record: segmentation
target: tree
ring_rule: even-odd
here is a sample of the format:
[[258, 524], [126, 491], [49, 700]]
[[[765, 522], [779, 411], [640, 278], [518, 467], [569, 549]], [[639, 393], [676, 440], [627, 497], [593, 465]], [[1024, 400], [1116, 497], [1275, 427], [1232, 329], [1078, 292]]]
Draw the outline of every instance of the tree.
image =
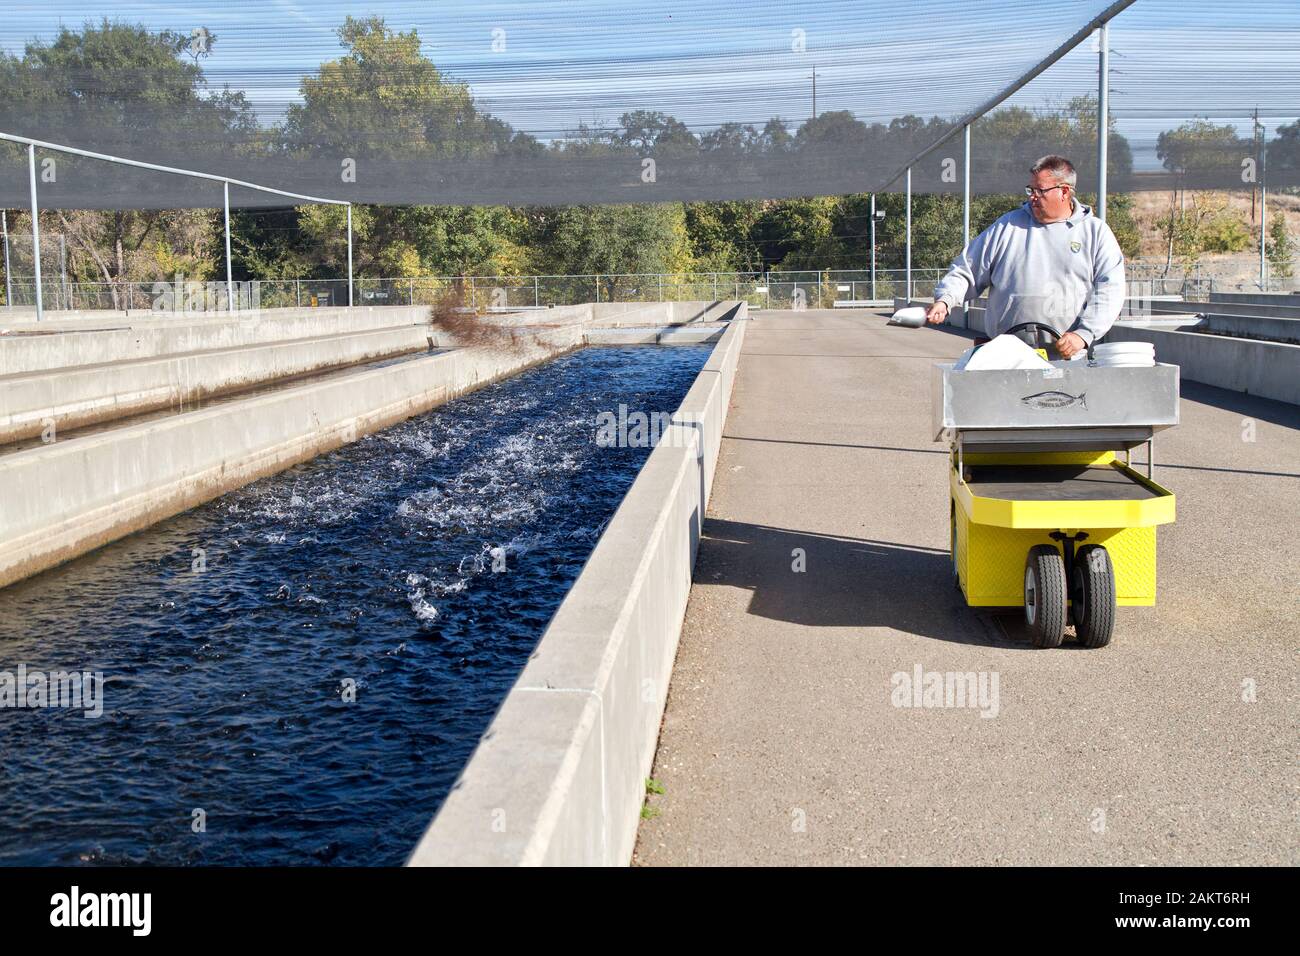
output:
[[1195, 120], [1183, 124], [1173, 130], [1161, 132], [1157, 141], [1157, 154], [1166, 168], [1178, 176], [1181, 185], [1190, 177], [1193, 183], [1206, 186], [1241, 182], [1242, 161], [1255, 155], [1254, 143], [1239, 137], [1233, 124], [1217, 125], [1205, 120]]
[[642, 274], [687, 271], [691, 265], [691, 252], [686, 230], [684, 209], [680, 203], [657, 204], [573, 206], [533, 210], [532, 214], [541, 260], [552, 274], [601, 275], [604, 298], [612, 299], [628, 280], [617, 275], [627, 273]]
[[[155, 141], [160, 134], [186, 137], [199, 146], [248, 134], [257, 124], [241, 93], [210, 92], [198, 61], [186, 62], [190, 36], [170, 31], [157, 32], [105, 19], [97, 26], [88, 22], [79, 33], [64, 27], [52, 43], [29, 42], [22, 58], [0, 57], [0, 109], [6, 129], [23, 132], [38, 122], [35, 138], [62, 139], [61, 128], [73, 131], [78, 142], [92, 142], [102, 135], [126, 144], [121, 153]], [[217, 264], [216, 217], [211, 210], [126, 210], [49, 210], [41, 216], [43, 229], [64, 232], [69, 242], [69, 265], [75, 279], [108, 282], [114, 307], [125, 307], [121, 284], [128, 281], [150, 281], [182, 271], [192, 280], [211, 277]], [[59, 157], [59, 175], [63, 181], [88, 180], [103, 184], [113, 181], [103, 165], [73, 157]], [[210, 50], [216, 37], [208, 33], [204, 48]]]
[[1284, 220], [1279, 213], [1274, 218], [1269, 228], [1269, 238], [1266, 243], [1265, 250], [1269, 263], [1271, 273], [1278, 278], [1290, 278], [1294, 273], [1294, 262], [1296, 254], [1296, 243], [1289, 234]]
[[447, 79], [421, 51], [418, 31], [400, 32], [389, 29], [381, 16], [358, 19], [348, 16], [337, 32], [345, 53], [341, 58], [323, 63], [315, 75], [304, 77], [299, 87], [303, 102], [288, 108], [280, 140], [290, 152], [375, 158], [450, 157], [489, 153], [530, 153], [542, 149], [532, 137], [512, 131], [508, 125], [478, 110], [467, 85]]

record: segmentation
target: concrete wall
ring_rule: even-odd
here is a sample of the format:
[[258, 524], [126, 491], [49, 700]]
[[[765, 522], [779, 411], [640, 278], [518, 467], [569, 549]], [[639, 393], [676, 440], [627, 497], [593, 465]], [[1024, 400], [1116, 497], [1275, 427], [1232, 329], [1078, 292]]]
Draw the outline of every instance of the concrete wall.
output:
[[1286, 293], [1247, 293], [1225, 292], [1210, 292], [1208, 298], [1210, 303], [1223, 303], [1270, 306], [1275, 305], [1294, 307], [1300, 307], [1300, 293], [1296, 292]]
[[746, 324], [735, 321], [725, 332], [677, 413], [669, 437], [654, 449], [447, 799], [409, 859], [411, 865], [625, 865], [630, 861], [686, 604], [693, 567]]
[[1116, 323], [1108, 334], [1107, 341], [1146, 341], [1154, 343], [1157, 361], [1180, 365], [1182, 378], [1240, 392], [1300, 405], [1300, 345], [1296, 345], [1154, 328], [1128, 323]]
[[582, 322], [603, 328], [664, 326], [703, 322], [727, 321], [746, 318], [748, 307], [746, 301], [732, 300], [717, 301], [588, 303], [572, 306], [561, 306], [544, 310], [505, 314], [513, 321]]
[[118, 315], [113, 323], [96, 320], [44, 322], [24, 324], [6, 323], [0, 310], [0, 328], [16, 334], [0, 334], [0, 376], [86, 365], [140, 360], [203, 351], [298, 340], [414, 325], [428, 327], [430, 309], [418, 307], [368, 307], [270, 310], [260, 312], [210, 315], [201, 318], [163, 317], [148, 312], [127, 320]]
[[0, 377], [0, 444], [42, 434], [45, 421], [52, 421], [59, 432], [161, 408], [183, 408], [207, 397], [245, 389], [257, 384], [426, 349], [431, 341], [427, 327], [408, 325], [393, 328], [356, 332], [325, 338], [286, 341], [132, 361], [58, 369], [40, 373]]
[[483, 347], [463, 348], [379, 369], [362, 370], [220, 406], [22, 450], [0, 458], [0, 586], [33, 574], [247, 483], [307, 459], [580, 345], [581, 329], [542, 330], [522, 337], [507, 351]]

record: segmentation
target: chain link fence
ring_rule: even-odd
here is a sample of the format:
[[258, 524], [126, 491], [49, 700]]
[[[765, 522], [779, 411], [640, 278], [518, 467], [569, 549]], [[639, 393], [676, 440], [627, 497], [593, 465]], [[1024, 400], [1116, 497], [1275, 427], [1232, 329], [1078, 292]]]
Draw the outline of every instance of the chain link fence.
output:
[[[881, 268], [873, 277], [870, 270], [614, 274], [466, 277], [356, 278], [353, 291], [354, 305], [432, 305], [456, 289], [466, 305], [481, 311], [515, 311], [596, 302], [706, 301], [745, 300], [753, 309], [828, 308], [870, 304], [887, 305], [907, 291], [905, 270]], [[229, 308], [225, 282], [192, 282], [178, 276], [167, 282], [69, 282], [64, 274], [43, 275], [43, 293], [47, 310], [98, 310], [178, 312], [222, 311]], [[1187, 266], [1156, 259], [1133, 259], [1127, 265], [1130, 295], [1179, 296], [1189, 300], [1204, 300], [1212, 291], [1259, 291], [1259, 280], [1247, 277], [1258, 261], [1245, 257]], [[235, 284], [241, 300], [261, 309], [348, 305], [347, 279], [274, 279]], [[35, 308], [34, 278], [15, 273], [6, 280], [4, 304], [23, 309]], [[913, 268], [910, 298], [928, 299], [945, 269]], [[1276, 276], [1268, 284], [1268, 292], [1300, 291], [1300, 279]]]

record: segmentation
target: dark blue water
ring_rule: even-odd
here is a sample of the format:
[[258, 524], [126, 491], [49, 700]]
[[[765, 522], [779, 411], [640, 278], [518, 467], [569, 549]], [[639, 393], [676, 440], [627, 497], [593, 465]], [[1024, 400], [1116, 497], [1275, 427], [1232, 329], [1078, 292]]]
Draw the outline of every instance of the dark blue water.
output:
[[650, 450], [596, 445], [596, 415], [625, 403], [632, 410], [673, 412], [707, 356], [709, 347], [585, 349], [243, 489], [0, 593], [0, 669], [103, 671], [105, 712], [97, 719], [66, 709], [0, 709], [0, 862], [11, 864], [399, 864], [405, 859], [451, 786]]

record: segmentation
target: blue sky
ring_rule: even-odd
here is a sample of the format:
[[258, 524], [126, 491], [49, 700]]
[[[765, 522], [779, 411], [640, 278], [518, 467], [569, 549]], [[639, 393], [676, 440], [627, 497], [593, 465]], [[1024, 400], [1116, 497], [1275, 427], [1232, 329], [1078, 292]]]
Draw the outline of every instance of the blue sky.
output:
[[[219, 38], [204, 67], [215, 84], [243, 89], [268, 122], [296, 98], [299, 77], [340, 52], [334, 31], [346, 15], [381, 15], [395, 29], [418, 29], [424, 51], [444, 72], [469, 83], [481, 106], [515, 126], [546, 139], [582, 122], [613, 122], [626, 108], [664, 109], [700, 131], [727, 120], [761, 124], [774, 115], [798, 122], [811, 113], [812, 73], [816, 69], [818, 111], [846, 109], [868, 122], [908, 112], [957, 118], [1029, 68], [1107, 5], [1103, 0], [854, 0], [824, 0], [818, 3], [659, 2], [641, 6], [607, 0], [532, 2], [393, 0], [237, 0], [223, 4], [113, 0], [112, 17], [158, 29], [210, 28]], [[1269, 129], [1294, 120], [1300, 104], [1300, 1], [1254, 0], [1248, 4], [1201, 0], [1137, 0], [1111, 24], [1113, 111], [1122, 132], [1133, 141], [1140, 169], [1157, 165], [1151, 147], [1157, 133], [1195, 115], [1250, 128], [1249, 112], [1258, 107]], [[104, 16], [103, 1], [6, 2], [0, 48], [18, 54], [26, 43]], [[1087, 40], [1010, 101], [1017, 105], [1044, 109], [1096, 89], [1096, 54]]]

